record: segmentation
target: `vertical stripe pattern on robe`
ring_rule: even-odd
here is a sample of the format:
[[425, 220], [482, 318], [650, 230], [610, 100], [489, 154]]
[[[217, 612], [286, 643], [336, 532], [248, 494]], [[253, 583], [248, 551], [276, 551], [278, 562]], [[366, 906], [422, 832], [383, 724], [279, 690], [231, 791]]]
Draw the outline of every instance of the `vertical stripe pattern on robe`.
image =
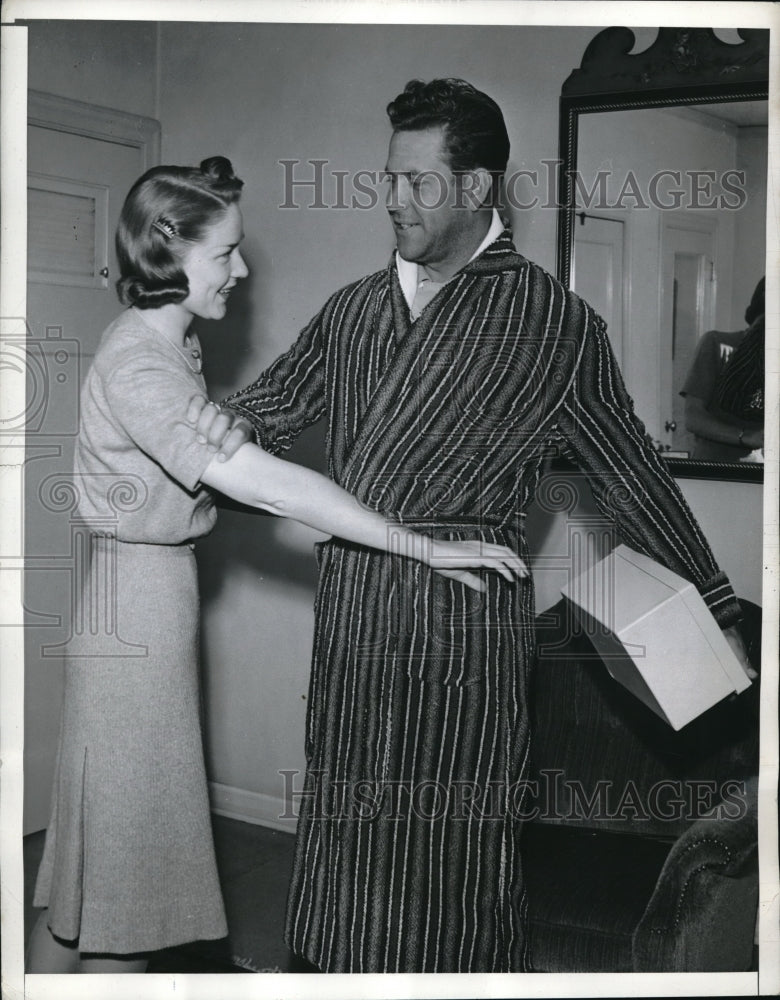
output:
[[[527, 968], [521, 847], [529, 748], [527, 684], [533, 657], [533, 587], [529, 580], [509, 584], [496, 574], [487, 575], [488, 593], [479, 595], [404, 558], [333, 540], [319, 547], [320, 571], [306, 736], [307, 776], [301, 807], [285, 935], [291, 948], [325, 971], [377, 972], [520, 971]], [[515, 251], [507, 232], [462, 270], [411, 323], [394, 264], [336, 293], [286, 354], [253, 384], [225, 402], [252, 420], [262, 445], [278, 453], [310, 422], [327, 420], [328, 472], [335, 481], [393, 521], [441, 536], [503, 542], [525, 556], [524, 519], [547, 454], [566, 448], [588, 476], [597, 501], [627, 542], [695, 582], [720, 624], [737, 619], [739, 607], [695, 520], [635, 415], [609, 346], [603, 322], [585, 303]]]

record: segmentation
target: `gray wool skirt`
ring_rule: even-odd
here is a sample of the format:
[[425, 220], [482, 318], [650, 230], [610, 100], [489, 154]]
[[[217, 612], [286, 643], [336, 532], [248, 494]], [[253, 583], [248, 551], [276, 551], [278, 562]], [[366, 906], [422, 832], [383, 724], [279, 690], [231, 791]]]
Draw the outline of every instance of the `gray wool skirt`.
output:
[[[201, 733], [198, 664], [199, 607], [195, 555], [190, 545], [174, 546], [99, 542], [95, 547], [65, 664], [65, 692], [51, 815], [33, 903], [48, 908], [48, 926], [57, 937], [75, 941], [83, 953], [125, 954], [153, 950], [195, 940], [221, 938], [228, 933], [215, 861]], [[103, 632], [90, 629], [87, 609], [102, 601]]]

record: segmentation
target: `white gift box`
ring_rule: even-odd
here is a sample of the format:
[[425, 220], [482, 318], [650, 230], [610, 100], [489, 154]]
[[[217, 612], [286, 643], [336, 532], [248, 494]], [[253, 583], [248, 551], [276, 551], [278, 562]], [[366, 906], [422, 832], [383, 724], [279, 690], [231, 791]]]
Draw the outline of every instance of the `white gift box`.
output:
[[646, 556], [621, 545], [561, 589], [611, 675], [677, 730], [729, 695], [745, 690], [752, 683], [694, 585]]

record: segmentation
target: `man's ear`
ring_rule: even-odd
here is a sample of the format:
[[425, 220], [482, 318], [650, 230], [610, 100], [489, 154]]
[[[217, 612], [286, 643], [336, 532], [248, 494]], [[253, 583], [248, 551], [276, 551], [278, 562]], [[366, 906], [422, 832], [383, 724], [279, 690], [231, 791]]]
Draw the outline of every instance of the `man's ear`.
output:
[[477, 211], [490, 201], [493, 179], [491, 174], [487, 169], [479, 167], [461, 174], [460, 205], [472, 211]]

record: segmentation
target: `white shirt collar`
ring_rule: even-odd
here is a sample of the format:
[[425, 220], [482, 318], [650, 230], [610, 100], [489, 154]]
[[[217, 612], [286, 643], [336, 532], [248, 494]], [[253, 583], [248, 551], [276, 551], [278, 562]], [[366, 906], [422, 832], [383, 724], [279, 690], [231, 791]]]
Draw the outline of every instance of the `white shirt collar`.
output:
[[[398, 276], [402, 291], [407, 304], [411, 308], [418, 285], [418, 264], [405, 260], [396, 250], [395, 257]], [[495, 207], [492, 211], [491, 224], [485, 238], [471, 257], [469, 262], [478, 256], [499, 237], [505, 228]]]

